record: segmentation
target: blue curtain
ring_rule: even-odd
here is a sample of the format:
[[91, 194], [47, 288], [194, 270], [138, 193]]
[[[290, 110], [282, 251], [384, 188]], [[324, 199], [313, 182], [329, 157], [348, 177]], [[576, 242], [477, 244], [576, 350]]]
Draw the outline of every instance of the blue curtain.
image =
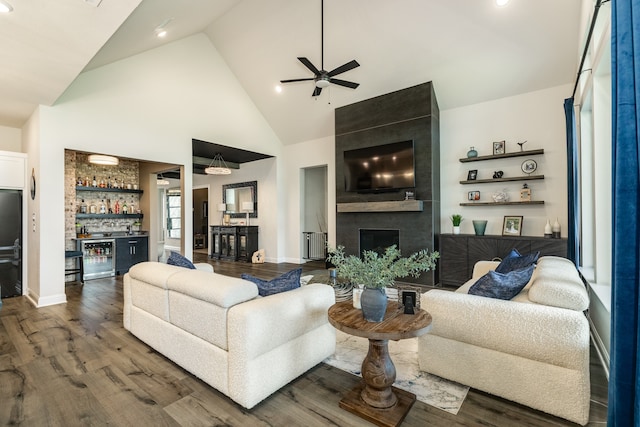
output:
[[608, 411], [608, 426], [640, 426], [640, 351], [639, 347], [640, 263], [639, 257], [640, 225], [638, 220], [639, 184], [640, 180], [638, 134], [640, 130], [640, 114], [638, 102], [640, 98], [640, 0], [613, 0], [612, 5], [612, 32], [611, 36], [612, 68], [612, 139], [612, 184], [613, 198], [612, 215], [613, 219], [611, 353]]
[[580, 220], [578, 207], [579, 205], [578, 175], [579, 171], [578, 166], [578, 148], [575, 136], [574, 97], [565, 99], [564, 104], [566, 123], [567, 172], [568, 192], [568, 235], [567, 258], [571, 260], [578, 266], [580, 265], [579, 260], [579, 238]]

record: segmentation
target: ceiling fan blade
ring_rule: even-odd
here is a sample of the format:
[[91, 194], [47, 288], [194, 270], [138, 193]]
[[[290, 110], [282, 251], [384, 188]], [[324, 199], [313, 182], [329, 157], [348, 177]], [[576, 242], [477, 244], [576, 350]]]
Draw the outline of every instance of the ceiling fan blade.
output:
[[313, 72], [316, 76], [320, 74], [320, 71], [305, 57], [298, 57], [297, 59], [304, 64], [307, 68]]
[[311, 81], [316, 79], [314, 78], [302, 78], [300, 79], [295, 79], [281, 80], [280, 83], [287, 83], [305, 81]]
[[355, 60], [353, 60], [331, 71], [327, 74], [330, 77], [340, 74], [355, 68], [359, 66], [360, 64]]
[[322, 90], [323, 89], [319, 87], [315, 87], [314, 91], [312, 95], [314, 97], [315, 97], [319, 96]]
[[331, 83], [346, 87], [353, 89], [356, 89], [359, 85], [359, 83], [356, 83], [339, 79], [332, 78], [328, 80], [331, 82], [329, 83]]

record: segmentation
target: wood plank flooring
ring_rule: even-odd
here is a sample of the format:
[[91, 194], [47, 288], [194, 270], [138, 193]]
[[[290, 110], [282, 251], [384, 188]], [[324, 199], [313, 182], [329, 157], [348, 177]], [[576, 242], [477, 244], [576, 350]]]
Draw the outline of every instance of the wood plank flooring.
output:
[[[22, 297], [5, 299], [0, 310], [0, 425], [45, 426], [83, 426], [87, 425], [144, 426], [371, 426], [367, 422], [337, 407], [341, 397], [359, 382], [359, 378], [324, 364], [320, 364], [286, 386], [252, 409], [246, 410], [145, 345], [122, 327], [122, 277], [88, 281], [83, 285], [67, 285], [67, 304], [35, 309]], [[417, 401], [402, 426], [566, 426], [574, 424], [508, 401], [471, 389], [457, 417]], [[606, 425], [607, 384], [603, 369], [592, 355], [592, 399], [590, 425]], [[290, 264], [252, 264], [211, 261], [217, 272], [234, 276], [246, 272], [268, 279], [298, 266]], [[302, 267], [306, 271], [322, 268], [322, 264], [312, 263]]]

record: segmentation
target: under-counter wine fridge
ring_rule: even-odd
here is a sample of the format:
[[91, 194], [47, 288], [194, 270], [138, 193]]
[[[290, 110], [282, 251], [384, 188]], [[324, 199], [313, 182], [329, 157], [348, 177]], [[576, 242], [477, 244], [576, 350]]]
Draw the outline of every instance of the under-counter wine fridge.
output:
[[79, 241], [80, 249], [83, 254], [83, 261], [84, 275], [83, 280], [89, 280], [99, 278], [115, 276], [115, 239], [91, 239], [89, 240], [83, 240]]

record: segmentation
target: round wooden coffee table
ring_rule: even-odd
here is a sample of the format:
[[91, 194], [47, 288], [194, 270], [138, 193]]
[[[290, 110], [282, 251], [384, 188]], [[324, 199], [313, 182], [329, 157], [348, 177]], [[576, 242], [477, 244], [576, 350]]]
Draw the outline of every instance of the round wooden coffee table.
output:
[[333, 304], [328, 311], [329, 321], [335, 328], [349, 334], [369, 339], [369, 349], [362, 365], [362, 374], [363, 382], [350, 391], [340, 402], [340, 407], [358, 415], [375, 424], [382, 426], [396, 426], [400, 424], [416, 400], [415, 394], [392, 387], [396, 377], [396, 371], [388, 351], [388, 340], [398, 340], [417, 337], [426, 333], [431, 329], [432, 316], [424, 310], [417, 310], [415, 315], [405, 314], [402, 306], [396, 302], [389, 301], [383, 322], [376, 323], [364, 320], [361, 310], [355, 309], [350, 301]]

